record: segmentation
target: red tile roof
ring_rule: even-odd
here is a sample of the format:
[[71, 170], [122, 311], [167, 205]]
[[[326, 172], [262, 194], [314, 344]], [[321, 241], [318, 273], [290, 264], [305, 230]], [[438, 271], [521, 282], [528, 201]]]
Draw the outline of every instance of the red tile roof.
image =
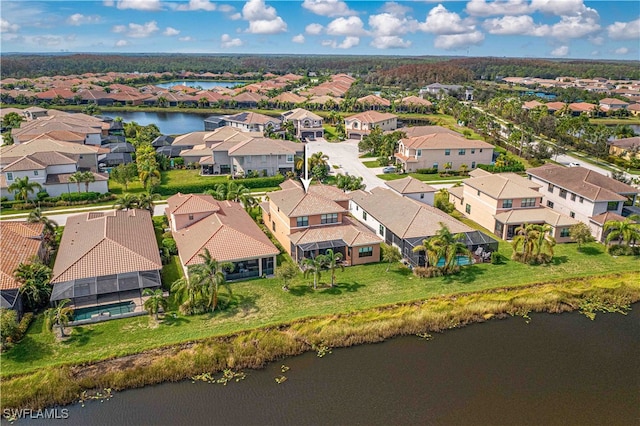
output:
[[33, 223], [1, 221], [0, 226], [0, 289], [5, 290], [19, 288], [20, 284], [14, 278], [13, 273], [20, 263], [28, 263], [38, 254], [41, 248], [44, 225], [40, 223]]

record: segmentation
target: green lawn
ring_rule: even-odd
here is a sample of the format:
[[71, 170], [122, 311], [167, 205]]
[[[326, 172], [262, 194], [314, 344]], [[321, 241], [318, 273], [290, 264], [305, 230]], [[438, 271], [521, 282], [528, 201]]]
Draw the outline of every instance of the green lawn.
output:
[[405, 178], [408, 176], [410, 176], [421, 181], [428, 182], [440, 182], [461, 181], [467, 177], [453, 176], [441, 176], [438, 174], [424, 174], [414, 173], [402, 174], [391, 173], [387, 174], [380, 174], [376, 176], [385, 181], [397, 180]]
[[[170, 188], [178, 186], [191, 185], [199, 185], [204, 184], [213, 186], [219, 183], [225, 183], [229, 180], [226, 175], [202, 176], [199, 169], [175, 169], [161, 172], [161, 187]], [[120, 194], [124, 192], [133, 193], [139, 193], [145, 191], [142, 185], [139, 181], [135, 181], [128, 184], [128, 189], [125, 191], [123, 186], [111, 180], [109, 182], [109, 191], [115, 194]]]
[[[53, 335], [44, 329], [42, 318], [37, 319], [21, 342], [2, 356], [2, 377], [63, 364], [83, 363], [135, 353], [157, 347], [219, 335], [224, 335], [262, 326], [279, 324], [301, 318], [354, 312], [367, 308], [429, 298], [438, 295], [473, 291], [510, 286], [520, 286], [545, 281], [626, 272], [638, 275], [638, 257], [612, 257], [604, 253], [604, 246], [594, 243], [585, 246], [579, 253], [575, 244], [557, 245], [553, 264], [545, 266], [532, 266], [520, 264], [509, 260], [504, 265], [478, 264], [466, 267], [458, 276], [428, 279], [415, 278], [403, 267], [396, 265], [386, 272], [386, 263], [351, 267], [337, 273], [337, 286], [331, 289], [326, 286], [329, 275], [324, 273], [321, 280], [323, 285], [317, 292], [310, 289], [310, 279], [305, 279], [300, 275], [291, 283], [289, 292], [281, 291], [282, 282], [275, 279], [261, 279], [232, 283], [234, 299], [231, 307], [222, 313], [189, 317], [171, 313], [158, 326], [146, 316], [116, 320], [90, 325], [75, 327], [71, 338], [63, 343], [55, 342]], [[164, 268], [163, 276], [168, 282], [177, 276], [180, 267], [175, 263]], [[512, 253], [510, 245], [502, 241], [499, 251], [508, 259]]]
[[366, 166], [368, 168], [374, 168], [381, 167], [378, 161], [377, 160], [373, 161], [365, 161], [361, 163]]

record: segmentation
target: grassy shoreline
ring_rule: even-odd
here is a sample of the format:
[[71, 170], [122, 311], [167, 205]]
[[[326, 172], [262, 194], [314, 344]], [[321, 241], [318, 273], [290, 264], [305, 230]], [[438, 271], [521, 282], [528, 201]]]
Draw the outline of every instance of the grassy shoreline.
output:
[[42, 368], [28, 373], [5, 376], [0, 385], [3, 408], [38, 408], [75, 402], [82, 391], [107, 388], [121, 390], [169, 381], [178, 381], [203, 372], [216, 372], [226, 369], [259, 368], [271, 361], [313, 350], [320, 346], [341, 347], [377, 342], [396, 336], [430, 332], [437, 332], [511, 315], [527, 316], [528, 312], [560, 312], [581, 310], [587, 313], [599, 311], [621, 311], [621, 307], [640, 301], [640, 282], [637, 271], [627, 273], [577, 278], [530, 284], [526, 286], [495, 288], [474, 292], [435, 296], [427, 299], [393, 304], [338, 314], [309, 317], [214, 337], [210, 337], [152, 349], [136, 354], [90, 363], [80, 363], [53, 368]]

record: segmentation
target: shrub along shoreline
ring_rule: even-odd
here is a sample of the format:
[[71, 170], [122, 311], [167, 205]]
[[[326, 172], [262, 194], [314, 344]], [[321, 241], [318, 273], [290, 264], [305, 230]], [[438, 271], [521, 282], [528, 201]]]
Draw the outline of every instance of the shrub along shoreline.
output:
[[519, 287], [502, 288], [437, 297], [361, 310], [347, 314], [313, 317], [226, 335], [157, 348], [132, 355], [86, 364], [67, 365], [4, 377], [0, 385], [3, 408], [39, 408], [76, 402], [82, 392], [106, 389], [121, 390], [169, 381], [179, 381], [204, 372], [212, 373], [228, 369], [259, 368], [272, 361], [323, 347], [345, 347], [359, 344], [379, 342], [395, 336], [437, 332], [498, 318], [517, 315], [527, 318], [529, 312], [548, 312], [555, 313], [578, 310], [591, 317], [597, 312], [624, 312], [633, 303], [640, 301], [640, 283], [637, 272], [552, 281]]

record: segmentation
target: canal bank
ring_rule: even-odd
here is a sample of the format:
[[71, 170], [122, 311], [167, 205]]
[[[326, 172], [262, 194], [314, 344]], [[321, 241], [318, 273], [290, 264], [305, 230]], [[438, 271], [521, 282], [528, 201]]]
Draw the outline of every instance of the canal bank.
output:
[[51, 369], [43, 369], [30, 373], [4, 377], [0, 386], [3, 408], [38, 408], [75, 402], [83, 391], [108, 388], [119, 390], [170, 381], [178, 381], [205, 372], [214, 373], [227, 369], [261, 368], [271, 361], [306, 352], [383, 341], [395, 336], [438, 332], [496, 318], [518, 315], [526, 318], [530, 312], [561, 312], [579, 310], [588, 313], [595, 311], [619, 311], [640, 299], [640, 284], [637, 273], [621, 274], [550, 282], [522, 287], [436, 297], [425, 300], [357, 311], [349, 314], [312, 318], [236, 333], [231, 335], [192, 341], [83, 365], [67, 365]]

